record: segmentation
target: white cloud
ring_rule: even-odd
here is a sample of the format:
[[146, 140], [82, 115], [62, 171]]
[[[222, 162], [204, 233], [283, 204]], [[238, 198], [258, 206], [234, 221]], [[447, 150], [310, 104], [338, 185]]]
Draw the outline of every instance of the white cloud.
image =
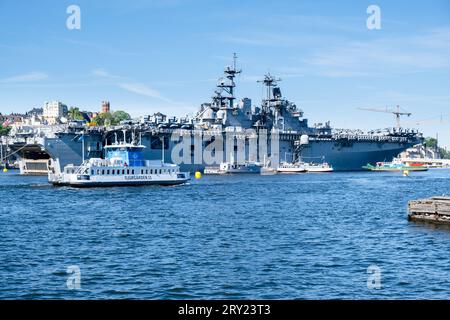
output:
[[98, 77], [109, 78], [119, 78], [119, 77], [115, 75], [109, 74], [106, 70], [99, 68], [91, 71], [91, 74]]
[[143, 84], [139, 83], [121, 83], [120, 82], [119, 87], [128, 91], [142, 95], [155, 98], [161, 98], [161, 97], [160, 93], [156, 90], [149, 87]]
[[132, 82], [134, 83], [119, 83], [118, 86], [123, 89], [133, 93], [152, 98], [155, 98], [166, 102], [170, 102], [171, 103], [172, 101], [162, 96], [159, 91], [156, 90], [152, 88], [147, 85], [140, 83]]
[[140, 95], [161, 100], [166, 102], [173, 103], [170, 99], [166, 98], [160, 94], [160, 92], [143, 83], [136, 82], [130, 79], [116, 75], [114, 75], [103, 69], [98, 68], [91, 71], [91, 74], [95, 76], [100, 78], [117, 79], [118, 83], [113, 83], [122, 89]]
[[46, 73], [40, 72], [30, 72], [30, 73], [12, 76], [7, 78], [1, 79], [0, 78], [0, 82], [5, 83], [13, 83], [28, 82], [39, 81], [48, 79], [48, 75]]

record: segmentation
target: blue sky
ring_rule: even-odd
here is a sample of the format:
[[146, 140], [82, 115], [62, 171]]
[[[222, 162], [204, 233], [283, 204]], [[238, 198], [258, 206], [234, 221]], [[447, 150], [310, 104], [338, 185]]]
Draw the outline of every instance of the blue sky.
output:
[[[113, 109], [124, 109], [135, 116], [161, 111], [172, 116], [194, 113], [202, 102], [208, 101], [224, 66], [230, 64], [233, 52], [237, 52], [243, 73], [237, 80], [237, 97], [251, 97], [254, 105], [260, 103], [262, 89], [255, 81], [268, 71], [282, 78], [282, 91], [286, 98], [297, 103], [312, 123], [330, 120], [335, 127], [368, 129], [394, 126], [393, 115], [356, 110], [360, 107], [382, 108], [399, 104], [414, 115], [403, 123], [420, 129], [427, 135], [439, 135], [443, 145], [450, 147], [450, 123], [439, 124], [439, 118], [450, 119], [450, 0], [416, 1], [302, 1], [210, 0], [58, 1], [42, 0], [38, 2], [0, 0], [0, 113], [21, 112], [43, 105], [45, 101], [56, 100], [88, 110], [100, 110], [101, 100], [109, 100]], [[371, 3], [381, 7], [381, 30], [368, 30], [366, 26], [367, 8]], [[76, 3], [81, 9], [81, 30], [66, 29], [67, 7]], [[428, 120], [417, 127], [416, 121]]]

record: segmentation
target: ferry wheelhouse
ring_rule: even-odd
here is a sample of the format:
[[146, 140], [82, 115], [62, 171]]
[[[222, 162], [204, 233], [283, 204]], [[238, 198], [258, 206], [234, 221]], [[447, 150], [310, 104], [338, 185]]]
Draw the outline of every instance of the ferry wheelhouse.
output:
[[49, 174], [49, 182], [55, 185], [64, 185], [76, 187], [124, 186], [143, 185], [157, 184], [162, 185], [174, 185], [184, 183], [190, 179], [190, 174], [187, 172], [180, 172], [179, 166], [175, 164], [164, 163], [162, 160], [145, 160], [143, 151], [146, 146], [126, 143], [105, 146], [105, 158], [92, 158], [83, 162], [80, 166], [68, 165], [64, 168], [63, 172], [56, 172], [53, 169]]

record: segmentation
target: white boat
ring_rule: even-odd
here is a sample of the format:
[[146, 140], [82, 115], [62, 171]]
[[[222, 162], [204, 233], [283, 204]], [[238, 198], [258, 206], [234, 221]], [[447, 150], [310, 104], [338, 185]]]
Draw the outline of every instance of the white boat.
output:
[[300, 162], [296, 163], [281, 162], [277, 169], [277, 172], [282, 173], [302, 173], [306, 172], [305, 164]]
[[325, 162], [323, 163], [318, 164], [314, 163], [309, 163], [305, 164], [305, 168], [308, 173], [326, 173], [335, 171], [333, 169], [328, 163]]
[[222, 162], [220, 165], [219, 170], [219, 174], [244, 174], [242, 173], [249, 174], [257, 174], [261, 173], [262, 164], [261, 164], [257, 162], [251, 162], [247, 161], [241, 164], [234, 162]]
[[265, 166], [261, 167], [261, 169], [260, 174], [263, 175], [274, 175], [278, 173], [276, 168], [273, 168], [269, 166]]
[[234, 160], [234, 155], [230, 153], [230, 160], [225, 162], [220, 163], [219, 167], [206, 167], [204, 171], [205, 174], [257, 174], [261, 173], [261, 171], [263, 164], [259, 162], [251, 161], [246, 161], [242, 163], [238, 163], [238, 162]]
[[181, 172], [178, 165], [165, 163], [161, 160], [144, 160], [143, 150], [146, 146], [123, 143], [105, 146], [105, 159], [97, 158], [92, 158], [83, 162], [80, 166], [68, 165], [64, 168], [63, 172], [59, 172], [53, 167], [49, 173], [48, 178], [49, 182], [55, 185], [61, 186], [84, 187], [128, 186], [157, 184], [160, 185], [174, 185], [184, 183], [190, 179], [190, 174], [187, 172]]
[[206, 175], [216, 175], [220, 174], [220, 167], [205, 167], [204, 172], [202, 172]]

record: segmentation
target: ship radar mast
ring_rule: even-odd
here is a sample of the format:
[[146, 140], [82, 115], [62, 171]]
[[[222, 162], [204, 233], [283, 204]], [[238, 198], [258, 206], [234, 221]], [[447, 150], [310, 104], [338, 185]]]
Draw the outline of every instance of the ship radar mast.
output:
[[269, 73], [265, 75], [263, 80], [259, 80], [256, 82], [264, 84], [262, 85], [266, 87], [267, 94], [266, 99], [263, 99], [262, 104], [262, 118], [263, 124], [267, 124], [270, 115], [273, 107], [273, 121], [275, 125], [281, 113], [281, 109], [283, 101], [280, 88], [278, 87], [278, 83], [282, 79], [274, 77]]
[[[236, 65], [237, 59], [237, 55], [235, 52], [233, 55], [233, 65], [225, 67], [224, 72], [224, 77], [220, 78], [217, 85], [217, 89], [213, 98], [214, 103], [216, 106], [216, 108], [227, 108], [234, 109], [234, 102], [235, 98], [234, 93], [234, 89], [236, 85], [234, 81], [235, 77], [242, 72], [242, 70], [238, 70]], [[228, 106], [225, 105], [225, 101], [228, 101]], [[228, 94], [224, 96], [223, 93]]]
[[281, 81], [280, 77], [277, 79], [273, 77], [270, 73], [269, 73], [265, 75], [263, 80], [259, 80], [256, 82], [261, 83], [265, 86], [266, 86], [267, 92], [267, 97], [264, 101], [268, 102], [272, 102], [279, 101], [281, 97], [281, 91], [277, 85], [279, 81]]

